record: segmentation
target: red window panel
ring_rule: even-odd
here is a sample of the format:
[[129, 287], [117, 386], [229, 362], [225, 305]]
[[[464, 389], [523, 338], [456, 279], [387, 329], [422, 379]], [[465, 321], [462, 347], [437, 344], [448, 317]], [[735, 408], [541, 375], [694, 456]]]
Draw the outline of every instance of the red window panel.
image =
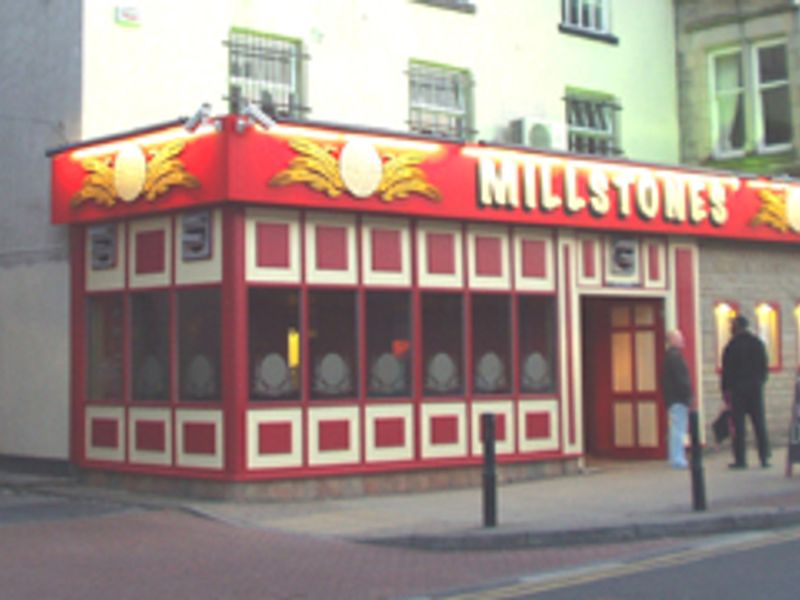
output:
[[160, 273], [164, 272], [165, 268], [165, 232], [161, 230], [138, 232], [136, 236], [135, 271], [137, 275], [145, 274]]
[[371, 231], [372, 253], [372, 271], [402, 272], [401, 236], [400, 231], [376, 228]]
[[115, 419], [96, 418], [91, 420], [91, 446], [97, 448], [117, 448], [119, 444], [119, 422]]
[[322, 421], [319, 424], [319, 451], [341, 451], [350, 449], [350, 422], [346, 420]]
[[316, 261], [317, 269], [324, 270], [347, 270], [348, 264], [347, 239], [347, 229], [343, 227], [323, 226], [316, 226]]
[[214, 423], [184, 423], [183, 442], [183, 451], [187, 454], [199, 454], [214, 455], [216, 452], [216, 442], [215, 435], [216, 427]]
[[166, 448], [166, 436], [165, 423], [162, 421], [140, 420], [135, 422], [135, 446], [138, 451], [147, 451], [164, 452]]
[[584, 278], [593, 279], [596, 277], [596, 243], [592, 240], [583, 240], [581, 246], [582, 264]]
[[455, 242], [453, 234], [445, 233], [427, 233], [427, 255], [428, 272], [431, 274], [455, 274]]
[[257, 266], [269, 268], [286, 268], [290, 267], [289, 249], [290, 237], [288, 224], [272, 223], [258, 223], [256, 227], [256, 256]]
[[390, 448], [403, 447], [405, 442], [405, 434], [404, 419], [399, 417], [375, 418], [374, 442], [375, 448]]
[[660, 266], [660, 247], [654, 244], [648, 245], [648, 267], [649, 279], [652, 281], [657, 281], [661, 279]]
[[529, 440], [534, 439], [549, 439], [551, 434], [550, 431], [550, 415], [547, 413], [527, 413], [525, 416], [525, 438]]
[[277, 422], [275, 423], [264, 423], [260, 424], [258, 430], [259, 450], [259, 454], [288, 454], [292, 452], [292, 422]]
[[[506, 415], [502, 414], [495, 414], [495, 439], [498, 441], [506, 441]], [[479, 424], [479, 435], [481, 442], [484, 438], [484, 424], [483, 419], [480, 419]]]
[[435, 416], [431, 418], [431, 445], [454, 444], [458, 442], [458, 419], [456, 416], [444, 415], [442, 416]]
[[543, 278], [547, 275], [546, 254], [546, 242], [543, 240], [522, 240], [521, 247], [522, 271], [523, 277], [530, 278]]
[[496, 237], [480, 236], [476, 236], [475, 241], [476, 269], [476, 274], [483, 276], [502, 276], [502, 240]]

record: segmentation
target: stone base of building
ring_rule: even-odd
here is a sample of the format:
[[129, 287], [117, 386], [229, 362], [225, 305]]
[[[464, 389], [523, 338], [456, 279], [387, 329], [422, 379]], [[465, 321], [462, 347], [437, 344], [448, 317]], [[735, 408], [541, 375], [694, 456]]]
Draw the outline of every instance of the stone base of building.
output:
[[[354, 497], [422, 492], [477, 487], [482, 485], [482, 465], [464, 467], [444, 468], [371, 474], [358, 474], [334, 476], [311, 476], [304, 478], [246, 482], [229, 482], [92, 470], [81, 470], [78, 477], [87, 485], [120, 489], [136, 493], [218, 500], [265, 502], [350, 498]], [[579, 473], [580, 459], [570, 458], [550, 461], [499, 465], [497, 473], [498, 485]]]

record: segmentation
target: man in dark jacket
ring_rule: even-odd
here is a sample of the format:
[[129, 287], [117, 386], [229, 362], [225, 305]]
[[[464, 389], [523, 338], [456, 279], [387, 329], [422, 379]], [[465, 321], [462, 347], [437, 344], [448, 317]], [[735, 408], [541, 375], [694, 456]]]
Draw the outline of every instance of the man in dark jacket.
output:
[[768, 468], [770, 453], [765, 424], [763, 397], [763, 389], [768, 373], [768, 362], [765, 347], [762, 341], [748, 330], [749, 322], [744, 316], [737, 316], [732, 323], [732, 336], [723, 353], [721, 386], [724, 394], [729, 394], [734, 424], [733, 450], [734, 462], [730, 467], [736, 469], [746, 468], [745, 449], [745, 416], [749, 414], [757, 441], [758, 451], [762, 467]]
[[687, 464], [684, 446], [684, 436], [687, 430], [688, 412], [689, 406], [693, 396], [689, 372], [682, 351], [684, 341], [682, 333], [678, 330], [672, 330], [667, 333], [667, 347], [664, 358], [662, 374], [662, 383], [664, 399], [669, 419], [668, 456], [670, 464], [676, 468], [687, 468]]

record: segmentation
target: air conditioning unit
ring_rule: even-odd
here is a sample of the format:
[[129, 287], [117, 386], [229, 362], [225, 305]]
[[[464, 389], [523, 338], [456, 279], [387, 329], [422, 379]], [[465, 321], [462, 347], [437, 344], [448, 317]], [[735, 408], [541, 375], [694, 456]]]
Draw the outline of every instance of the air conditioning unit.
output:
[[568, 150], [568, 143], [567, 128], [566, 123], [538, 117], [526, 116], [511, 121], [509, 125], [510, 139], [511, 143], [522, 145], [533, 148], [557, 150]]

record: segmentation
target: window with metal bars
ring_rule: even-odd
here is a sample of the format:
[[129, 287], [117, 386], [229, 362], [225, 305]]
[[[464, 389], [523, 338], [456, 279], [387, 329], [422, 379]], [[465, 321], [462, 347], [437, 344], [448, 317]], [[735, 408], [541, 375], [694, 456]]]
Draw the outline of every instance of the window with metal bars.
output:
[[565, 98], [567, 118], [569, 130], [569, 150], [585, 154], [604, 155], [619, 155], [623, 152], [618, 146], [618, 135], [617, 112], [622, 108], [609, 98], [585, 97], [570, 95]]
[[471, 128], [472, 119], [471, 100], [471, 77], [467, 70], [412, 61], [409, 72], [410, 90], [410, 107], [409, 124], [411, 131], [431, 135], [463, 139], [468, 138], [473, 132]]
[[230, 112], [241, 112], [247, 104], [252, 103], [257, 105], [266, 113], [274, 117], [301, 118], [309, 109], [303, 105], [301, 82], [301, 73], [303, 58], [300, 41], [263, 33], [234, 28], [230, 32], [227, 44], [229, 51], [229, 86], [228, 99]]

